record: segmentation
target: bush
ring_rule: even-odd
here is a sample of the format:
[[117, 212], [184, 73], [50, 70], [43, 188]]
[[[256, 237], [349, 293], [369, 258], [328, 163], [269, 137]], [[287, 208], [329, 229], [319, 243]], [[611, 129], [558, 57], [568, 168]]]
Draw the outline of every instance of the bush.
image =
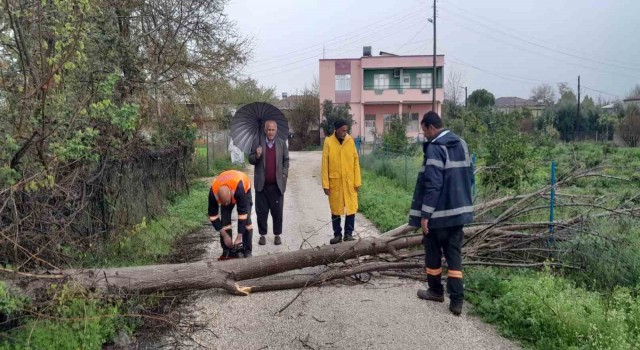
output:
[[385, 146], [390, 152], [394, 153], [403, 154], [407, 151], [408, 141], [406, 134], [406, 127], [407, 123], [406, 120], [400, 119], [396, 119], [391, 122], [388, 132], [387, 130], [383, 135], [383, 141]]
[[640, 221], [636, 220], [610, 219], [593, 224], [587, 229], [593, 234], [581, 234], [565, 244], [568, 251], [567, 255], [563, 257], [569, 264], [581, 268], [576, 271], [567, 270], [567, 276], [573, 279], [582, 287], [610, 293], [618, 286], [622, 286], [631, 288], [640, 285]]
[[103, 344], [111, 342], [120, 330], [129, 334], [131, 327], [127, 320], [118, 316], [122, 311], [119, 303], [100, 299], [98, 295], [79, 288], [72, 287], [68, 285], [60, 286], [54, 286], [49, 291], [51, 301], [50, 306], [42, 310], [34, 310], [43, 315], [37, 319], [30, 319], [7, 333], [7, 339], [0, 338], [0, 348], [5, 349], [102, 349]]
[[629, 288], [616, 288], [611, 298], [605, 300], [600, 294], [579, 288], [561, 277], [555, 277], [548, 271], [537, 273], [524, 272], [514, 274], [508, 280], [492, 269], [468, 270], [466, 282], [468, 299], [474, 304], [474, 310], [486, 320], [497, 324], [500, 331], [506, 336], [518, 338], [528, 346], [539, 349], [635, 349], [640, 339], [640, 299]]

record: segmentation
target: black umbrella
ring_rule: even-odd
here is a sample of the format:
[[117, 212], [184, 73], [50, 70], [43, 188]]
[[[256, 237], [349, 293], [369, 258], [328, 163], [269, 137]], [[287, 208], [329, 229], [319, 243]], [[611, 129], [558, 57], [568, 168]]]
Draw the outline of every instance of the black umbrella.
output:
[[284, 140], [288, 139], [289, 133], [288, 122], [283, 113], [276, 107], [268, 103], [262, 102], [254, 102], [241, 107], [234, 115], [231, 122], [231, 136], [234, 144], [245, 153], [249, 153], [255, 140], [264, 135], [263, 129], [265, 121], [270, 120], [274, 120], [277, 124], [277, 132], [276, 136]]

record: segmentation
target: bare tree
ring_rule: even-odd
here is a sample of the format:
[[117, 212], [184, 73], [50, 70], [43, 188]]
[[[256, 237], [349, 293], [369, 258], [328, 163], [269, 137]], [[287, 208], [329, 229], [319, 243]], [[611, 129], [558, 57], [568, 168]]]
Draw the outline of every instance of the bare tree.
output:
[[640, 96], [640, 84], [636, 84], [636, 86], [632, 89], [627, 97], [632, 98], [630, 97], [635, 97]]
[[318, 77], [314, 75], [314, 80], [309, 89], [308, 90], [312, 95], [319, 99], [319, 94], [320, 90], [319, 81]]
[[445, 99], [450, 101], [457, 105], [463, 96], [464, 86], [464, 77], [462, 73], [454, 70], [450, 69], [448, 73], [447, 78], [445, 90]]
[[554, 89], [551, 85], [547, 84], [543, 84], [533, 88], [531, 92], [531, 100], [536, 101], [543, 101], [546, 106], [554, 105], [556, 98]]

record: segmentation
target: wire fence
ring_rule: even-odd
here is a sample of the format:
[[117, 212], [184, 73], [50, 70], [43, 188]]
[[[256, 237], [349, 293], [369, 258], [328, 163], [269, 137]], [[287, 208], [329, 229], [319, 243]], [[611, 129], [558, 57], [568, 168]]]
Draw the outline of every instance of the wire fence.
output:
[[[491, 172], [503, 171], [513, 165], [509, 163], [486, 165], [486, 159], [472, 153], [473, 175], [472, 195], [475, 203], [492, 199], [498, 196], [513, 195], [532, 192], [551, 185], [551, 191], [548, 200], [547, 213], [549, 221], [549, 231], [553, 234], [553, 224], [558, 216], [556, 208], [555, 183], [577, 172], [592, 172], [598, 176], [587, 176], [575, 183], [567, 191], [574, 192], [580, 197], [595, 197], [616, 193], [623, 196], [629, 196], [637, 198], [640, 194], [640, 148], [612, 148], [606, 145], [588, 144], [559, 144], [552, 148], [545, 149], [526, 161], [527, 169], [524, 173], [522, 183], [516, 188], [504, 188], [500, 184], [492, 182]], [[413, 141], [400, 152], [381, 142], [374, 145], [359, 159], [363, 168], [390, 179], [393, 183], [413, 192], [423, 160], [422, 143]]]

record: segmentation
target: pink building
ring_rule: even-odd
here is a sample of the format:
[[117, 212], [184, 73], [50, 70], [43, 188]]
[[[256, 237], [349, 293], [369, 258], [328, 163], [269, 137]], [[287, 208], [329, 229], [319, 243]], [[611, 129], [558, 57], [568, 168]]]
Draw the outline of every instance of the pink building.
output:
[[[407, 119], [407, 137], [416, 137], [420, 132], [419, 121], [426, 112], [432, 109], [433, 56], [428, 55], [406, 56], [399, 56], [381, 52], [381, 56], [372, 56], [370, 47], [365, 47], [363, 57], [350, 59], [320, 59], [319, 66], [320, 102], [331, 100], [335, 104], [349, 103], [354, 121], [351, 134], [355, 137], [361, 136], [365, 142], [372, 142], [386, 130], [394, 119], [401, 117]], [[436, 58], [436, 111], [440, 114], [442, 101], [444, 97], [443, 80], [444, 56], [439, 54]]]

